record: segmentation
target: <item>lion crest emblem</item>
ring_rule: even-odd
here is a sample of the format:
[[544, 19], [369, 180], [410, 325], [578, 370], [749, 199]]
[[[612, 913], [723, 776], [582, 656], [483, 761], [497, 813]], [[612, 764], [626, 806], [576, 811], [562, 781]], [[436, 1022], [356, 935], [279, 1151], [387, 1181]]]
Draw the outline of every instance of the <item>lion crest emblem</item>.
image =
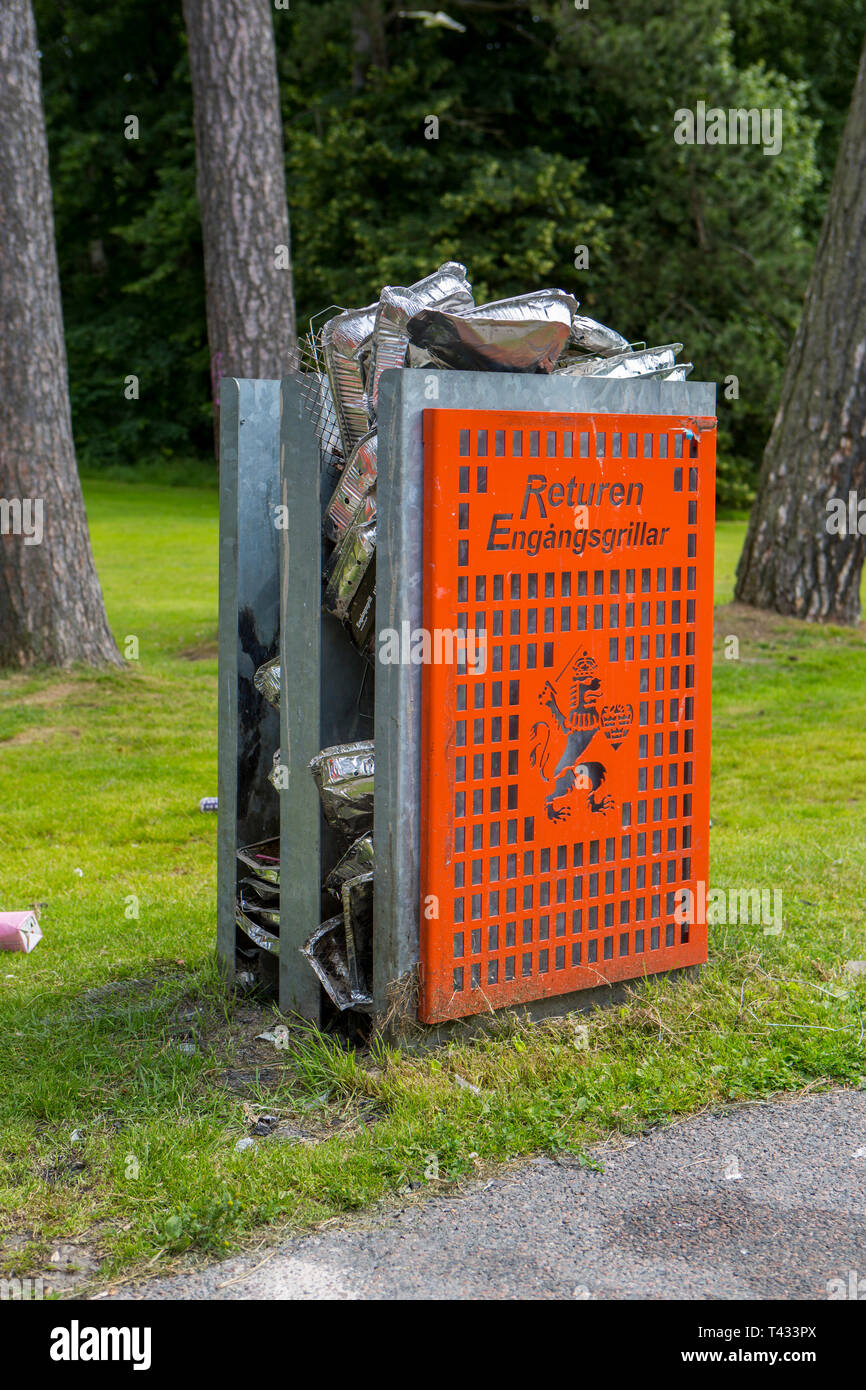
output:
[[616, 807], [613, 798], [602, 791], [607, 775], [605, 762], [598, 760], [585, 760], [584, 755], [593, 739], [600, 734], [616, 752], [629, 734], [633, 720], [633, 710], [630, 704], [599, 704], [604, 694], [596, 660], [583, 649], [570, 659], [555, 682], [546, 681], [538, 700], [550, 713], [531, 726], [530, 764], [537, 768], [543, 780], [553, 785], [545, 801], [547, 816], [555, 822], [571, 815], [574, 794], [587, 791], [586, 807], [593, 813], [606, 814]]

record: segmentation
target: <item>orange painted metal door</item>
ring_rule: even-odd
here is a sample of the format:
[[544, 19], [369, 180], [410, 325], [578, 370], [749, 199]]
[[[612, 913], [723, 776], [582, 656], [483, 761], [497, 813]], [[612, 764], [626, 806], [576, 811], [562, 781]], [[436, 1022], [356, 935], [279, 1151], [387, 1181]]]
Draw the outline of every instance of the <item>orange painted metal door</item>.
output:
[[425, 412], [424, 633], [413, 635], [412, 659], [423, 661], [421, 854], [421, 1020], [430, 1023], [705, 961], [706, 926], [689, 921], [688, 898], [707, 877], [708, 855], [715, 461], [715, 419], [666, 416], [537, 414], [433, 409]]

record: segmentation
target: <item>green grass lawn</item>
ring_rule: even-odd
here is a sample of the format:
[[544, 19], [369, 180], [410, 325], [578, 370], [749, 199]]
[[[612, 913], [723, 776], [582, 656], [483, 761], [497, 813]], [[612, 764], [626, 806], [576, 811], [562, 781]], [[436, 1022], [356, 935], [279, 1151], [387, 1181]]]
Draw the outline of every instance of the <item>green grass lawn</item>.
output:
[[[44, 939], [31, 956], [0, 955], [0, 1275], [38, 1275], [71, 1265], [58, 1290], [155, 1269], [183, 1252], [223, 1253], [266, 1224], [268, 1237], [397, 1195], [443, 1189], [508, 1158], [541, 1149], [584, 1155], [592, 1143], [711, 1105], [837, 1082], [866, 1086], [864, 985], [844, 971], [845, 961], [866, 958], [866, 849], [862, 835], [866, 756], [861, 736], [866, 654], [863, 630], [817, 629], [733, 607], [719, 609], [715, 668], [711, 885], [782, 889], [784, 928], [776, 937], [757, 927], [712, 927], [709, 966], [699, 979], [638, 983], [626, 1004], [586, 1016], [587, 1033], [565, 1020], [534, 1026], [512, 1015], [498, 1020], [488, 1036], [420, 1056], [391, 1049], [356, 1055], [293, 1024], [286, 1051], [255, 1039], [275, 1011], [227, 1001], [214, 966], [216, 818], [198, 813], [199, 797], [216, 792], [217, 497], [215, 491], [91, 481], [86, 488], [94, 547], [117, 639], [138, 638], [140, 658], [121, 673], [13, 675], [0, 679], [0, 907], [14, 909], [41, 902]], [[745, 523], [742, 518], [719, 522], [716, 600], [728, 604]], [[296, 1128], [303, 1142], [267, 1139], [242, 1152], [235, 1145], [264, 1109]], [[727, 635], [739, 637], [739, 660], [723, 655]]]

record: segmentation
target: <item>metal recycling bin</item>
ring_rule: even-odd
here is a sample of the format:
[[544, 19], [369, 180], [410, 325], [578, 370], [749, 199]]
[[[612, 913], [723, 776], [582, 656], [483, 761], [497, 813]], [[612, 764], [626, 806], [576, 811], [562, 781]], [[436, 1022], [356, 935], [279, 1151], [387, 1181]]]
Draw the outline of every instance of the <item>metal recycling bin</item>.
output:
[[[706, 928], [677, 908], [707, 878], [713, 585], [715, 387], [704, 383], [412, 370], [386, 372], [380, 380], [375, 665], [367, 668], [337, 623], [321, 611], [321, 513], [331, 485], [321, 477], [316, 440], [297, 382], [282, 382], [279, 485], [285, 525], [279, 530], [282, 679], [281, 743], [287, 776], [278, 795], [281, 854], [280, 1003], [320, 1020], [320, 989], [299, 949], [326, 912], [320, 884], [340, 851], [322, 820], [308, 760], [326, 744], [374, 735], [376, 752], [373, 995], [377, 1019], [436, 1026], [509, 1005], [556, 1013], [609, 996], [621, 981], [698, 964], [706, 959]], [[222, 927], [221, 951], [230, 970], [229, 932]]]

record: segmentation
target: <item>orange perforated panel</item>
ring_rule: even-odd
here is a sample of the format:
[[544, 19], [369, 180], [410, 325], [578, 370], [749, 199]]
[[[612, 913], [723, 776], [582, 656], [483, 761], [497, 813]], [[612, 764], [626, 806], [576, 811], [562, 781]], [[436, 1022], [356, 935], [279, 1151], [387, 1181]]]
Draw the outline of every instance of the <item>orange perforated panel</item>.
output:
[[705, 961], [706, 926], [683, 923], [677, 891], [707, 881], [708, 853], [715, 420], [667, 416], [561, 415], [430, 409], [425, 413], [424, 636], [415, 642], [414, 659], [423, 659], [420, 1020], [433, 1022]]

